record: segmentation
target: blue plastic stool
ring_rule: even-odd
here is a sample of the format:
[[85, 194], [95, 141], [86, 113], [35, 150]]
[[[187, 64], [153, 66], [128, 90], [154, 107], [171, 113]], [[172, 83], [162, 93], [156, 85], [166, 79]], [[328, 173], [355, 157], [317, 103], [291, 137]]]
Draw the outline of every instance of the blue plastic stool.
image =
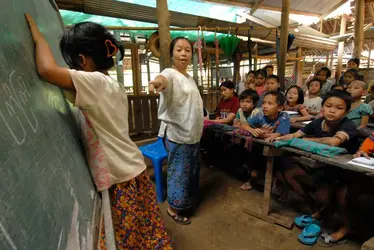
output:
[[153, 164], [154, 168], [155, 178], [156, 182], [156, 186], [157, 202], [159, 203], [163, 203], [165, 199], [164, 197], [163, 188], [162, 167], [163, 162], [168, 156], [168, 155], [164, 147], [163, 140], [163, 138], [159, 137], [158, 137], [157, 141], [153, 143], [139, 147], [139, 148], [143, 155], [151, 160]]

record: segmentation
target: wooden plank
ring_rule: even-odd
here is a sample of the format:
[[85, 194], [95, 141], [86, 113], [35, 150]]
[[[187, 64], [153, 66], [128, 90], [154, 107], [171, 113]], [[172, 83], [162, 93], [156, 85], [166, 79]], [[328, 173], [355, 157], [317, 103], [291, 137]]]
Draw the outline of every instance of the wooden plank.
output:
[[357, 58], [361, 58], [361, 54], [363, 47], [364, 33], [363, 28], [364, 24], [365, 6], [365, 1], [363, 0], [356, 0], [355, 3], [355, 12], [354, 33], [354, 54], [353, 56]]
[[134, 123], [135, 129], [136, 134], [140, 134], [143, 132], [142, 117], [142, 110], [141, 101], [140, 99], [135, 97], [133, 101], [134, 109], [134, 117], [135, 125]]
[[251, 15], [253, 15], [262, 4], [263, 4], [264, 0], [257, 0], [255, 4], [251, 7], [250, 14]]
[[158, 108], [157, 101], [158, 97], [152, 96], [152, 98], [150, 100], [151, 117], [152, 133], [157, 134], [159, 130], [158, 110]]
[[277, 73], [280, 79], [280, 89], [284, 91], [285, 89], [285, 81], [286, 59], [287, 54], [288, 34], [289, 18], [290, 8], [290, 0], [282, 0], [282, 9], [281, 22], [280, 41], [279, 56], [280, 60], [278, 63], [278, 71]]
[[263, 203], [262, 212], [263, 216], [268, 216], [270, 211], [271, 189], [273, 174], [273, 169], [274, 157], [270, 151], [267, 156], [266, 173], [265, 180], [264, 195], [264, 199]]
[[128, 96], [128, 115], [129, 129], [129, 133], [131, 134], [135, 132], [134, 124], [133, 111], [133, 98], [132, 96]]
[[161, 71], [166, 68], [170, 67], [170, 61], [169, 46], [171, 41], [170, 30], [170, 14], [168, 9], [167, 0], [157, 0], [156, 2], [157, 12], [158, 28], [159, 26], [158, 33], [159, 31], [160, 59], [160, 71]]
[[150, 100], [149, 96], [142, 96], [141, 99], [142, 106], [142, 110], [143, 128], [143, 132], [147, 132], [149, 131], [151, 127], [150, 120]]
[[342, 0], [339, 2], [334, 6], [330, 9], [324, 13], [319, 17], [320, 20], [324, 20], [322, 19], [327, 16], [340, 7], [348, 1], [349, 0]]

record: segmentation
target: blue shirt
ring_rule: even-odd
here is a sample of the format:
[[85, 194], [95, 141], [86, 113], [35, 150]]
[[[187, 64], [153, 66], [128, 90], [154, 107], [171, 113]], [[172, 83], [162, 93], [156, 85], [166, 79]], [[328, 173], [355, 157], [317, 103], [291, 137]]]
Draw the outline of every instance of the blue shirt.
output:
[[271, 121], [261, 112], [256, 115], [248, 119], [248, 123], [251, 127], [256, 128], [260, 128], [264, 126], [265, 125], [269, 125], [274, 128], [273, 133], [278, 133], [282, 135], [287, 134], [289, 134], [291, 125], [290, 118], [288, 114], [284, 112], [280, 112], [278, 113], [278, 117], [274, 120]]

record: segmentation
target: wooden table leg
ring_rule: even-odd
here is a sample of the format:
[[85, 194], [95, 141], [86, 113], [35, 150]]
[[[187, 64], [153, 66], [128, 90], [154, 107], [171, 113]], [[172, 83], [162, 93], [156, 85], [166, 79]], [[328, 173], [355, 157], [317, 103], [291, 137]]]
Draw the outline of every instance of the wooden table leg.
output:
[[262, 209], [257, 207], [253, 207], [250, 209], [244, 207], [243, 212], [255, 217], [271, 223], [280, 225], [286, 228], [291, 229], [293, 225], [293, 218], [288, 217], [279, 215], [274, 213], [270, 213], [271, 199], [272, 180], [273, 176], [273, 170], [274, 158], [280, 151], [274, 148], [264, 147], [264, 155], [267, 156], [266, 173], [265, 179], [264, 196], [262, 207]]

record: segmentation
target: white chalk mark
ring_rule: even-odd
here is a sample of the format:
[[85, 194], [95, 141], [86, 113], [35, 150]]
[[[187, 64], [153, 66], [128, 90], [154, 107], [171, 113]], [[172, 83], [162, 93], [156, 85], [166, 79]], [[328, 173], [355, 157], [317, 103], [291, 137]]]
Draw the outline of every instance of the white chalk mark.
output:
[[58, 244], [57, 250], [60, 250], [61, 244], [63, 233], [63, 229], [62, 227], [60, 234]]
[[13, 250], [17, 250], [17, 248], [15, 244], [6, 230], [3, 226], [1, 222], [0, 223], [0, 228], [2, 232], [7, 240], [12, 249]]
[[13, 138], [17, 144], [22, 145], [24, 142], [27, 134], [18, 117], [15, 118], [18, 120], [18, 121], [21, 127], [23, 132], [24, 132], [24, 135], [22, 139], [20, 141], [18, 138], [15, 134], [12, 129], [9, 125], [2, 112], [0, 110], [0, 115], [6, 126], [11, 134]]
[[71, 225], [70, 230], [68, 234], [67, 250], [78, 250], [80, 249], [79, 236], [79, 231], [78, 229], [79, 225], [78, 218], [78, 214], [79, 206], [77, 200], [75, 200], [72, 217]]

